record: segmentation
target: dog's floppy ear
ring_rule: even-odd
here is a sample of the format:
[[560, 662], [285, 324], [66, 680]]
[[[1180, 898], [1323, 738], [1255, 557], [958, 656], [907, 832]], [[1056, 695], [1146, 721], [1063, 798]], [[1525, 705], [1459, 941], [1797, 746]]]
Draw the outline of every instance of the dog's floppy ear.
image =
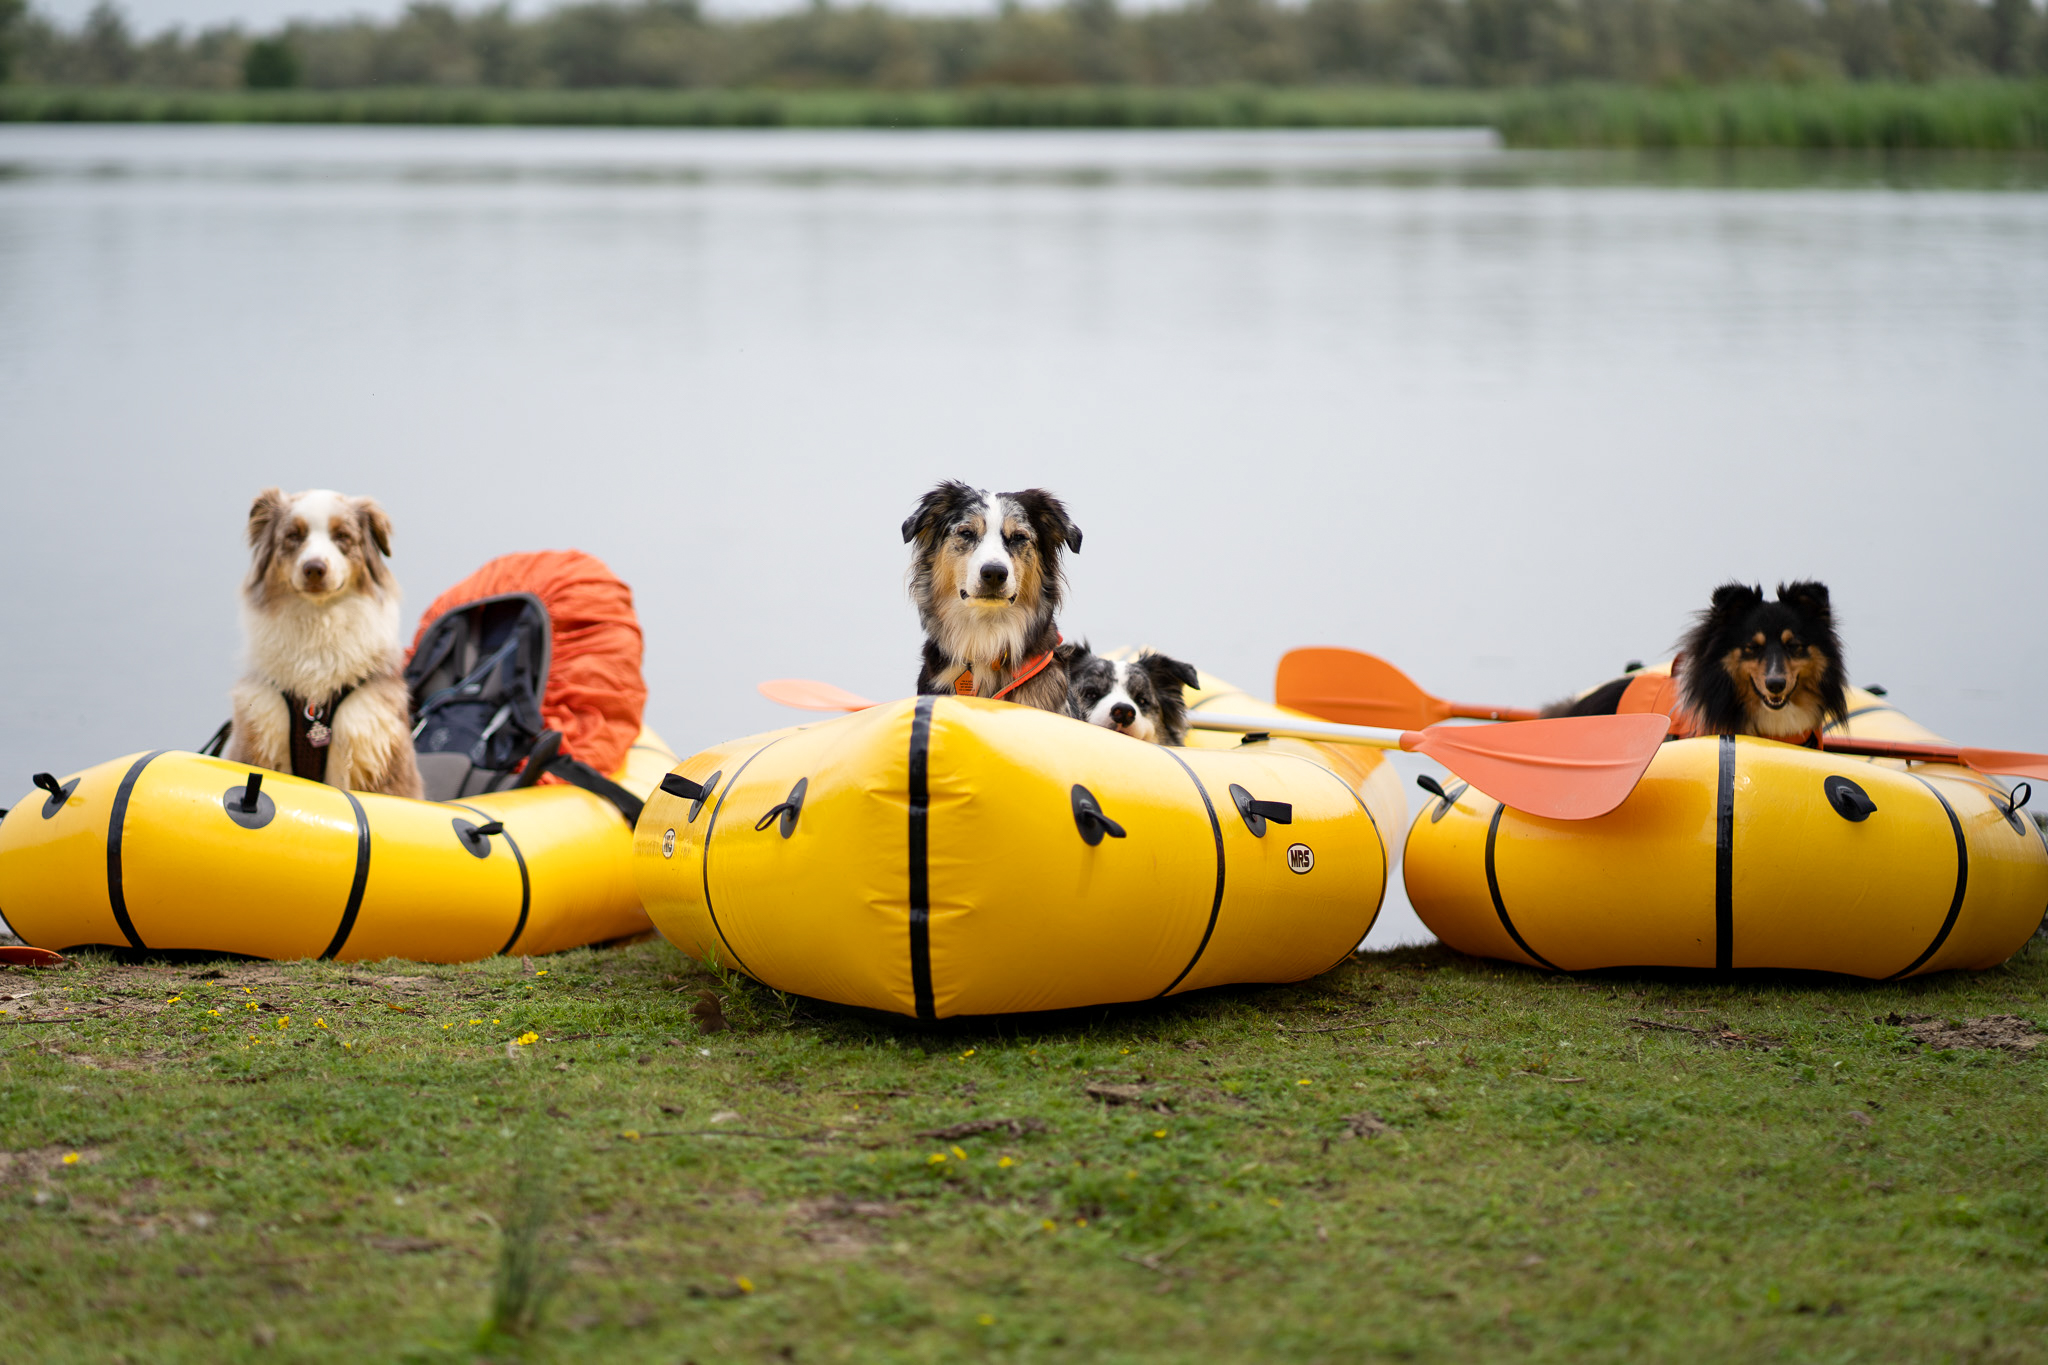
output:
[[1082, 543], [1082, 531], [1072, 520], [1060, 499], [1045, 489], [1034, 488], [999, 495], [1015, 500], [1030, 520], [1042, 543], [1050, 548], [1064, 545], [1069, 551], [1079, 554]]
[[251, 586], [261, 583], [268, 573], [275, 555], [276, 529], [290, 513], [290, 502], [278, 487], [270, 487], [259, 493], [251, 506], [246, 530], [248, 542], [254, 552], [248, 581]]
[[922, 536], [929, 538], [929, 532], [968, 500], [977, 497], [976, 490], [959, 480], [947, 480], [940, 483], [922, 496], [913, 512], [903, 522], [901, 528], [903, 541], [907, 544]]
[[378, 551], [385, 556], [391, 556], [391, 524], [388, 515], [374, 499], [366, 497], [354, 499], [354, 509], [363, 529], [374, 543]]
[[1760, 585], [1754, 587], [1731, 581], [1716, 588], [1711, 599], [1711, 609], [1714, 613], [1743, 611], [1760, 605], [1765, 601]]
[[279, 487], [270, 487], [261, 491], [252, 503], [247, 524], [247, 540], [252, 549], [262, 545], [270, 536], [275, 527], [290, 510], [290, 503]]
[[1157, 686], [1164, 687], [1169, 681], [1185, 687], [1199, 689], [1199, 675], [1192, 665], [1155, 652], [1147, 652], [1139, 660]]
[[1825, 584], [1811, 580], [1801, 580], [1788, 585], [1780, 583], [1777, 593], [1778, 601], [1822, 622], [1831, 622], [1831, 608], [1829, 591]]

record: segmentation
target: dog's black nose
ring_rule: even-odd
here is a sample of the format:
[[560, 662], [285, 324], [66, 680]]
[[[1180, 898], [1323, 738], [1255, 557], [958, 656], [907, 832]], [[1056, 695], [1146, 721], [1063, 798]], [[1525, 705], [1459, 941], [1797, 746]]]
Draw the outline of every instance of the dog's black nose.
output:
[[1000, 562], [990, 561], [982, 565], [979, 572], [980, 580], [985, 587], [999, 587], [1008, 579], [1009, 572], [1008, 566]]
[[1115, 725], [1120, 727], [1129, 725], [1136, 717], [1135, 707], [1127, 703], [1117, 703], [1111, 707], [1109, 714], [1112, 721]]
[[327, 569], [325, 561], [321, 559], [310, 559], [302, 567], [302, 572], [308, 581], [316, 583], [324, 579]]

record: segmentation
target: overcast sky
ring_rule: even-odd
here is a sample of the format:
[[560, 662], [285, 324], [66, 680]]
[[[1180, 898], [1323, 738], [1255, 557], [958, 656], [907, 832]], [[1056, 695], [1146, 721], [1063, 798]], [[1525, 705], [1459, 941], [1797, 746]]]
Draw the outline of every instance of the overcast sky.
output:
[[[269, 30], [292, 18], [335, 19], [362, 14], [386, 20], [402, 11], [406, 0], [115, 0], [138, 32], [149, 35], [170, 27], [198, 28], [236, 22], [250, 29]], [[888, 0], [890, 8], [927, 12], [994, 12], [997, 0]], [[754, 14], [798, 8], [802, 0], [708, 0], [705, 9], [714, 14]], [[32, 8], [68, 26], [75, 26], [91, 9], [95, 0], [32, 0]], [[521, 14], [534, 14], [552, 6], [528, 0], [513, 7]], [[465, 1], [457, 8], [469, 9], [481, 7]]]

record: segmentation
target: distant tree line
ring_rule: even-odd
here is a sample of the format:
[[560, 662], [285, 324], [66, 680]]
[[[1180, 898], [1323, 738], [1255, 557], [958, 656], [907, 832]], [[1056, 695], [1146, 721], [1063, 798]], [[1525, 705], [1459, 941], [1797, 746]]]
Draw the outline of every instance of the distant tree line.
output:
[[1652, 84], [2048, 75], [2048, 27], [2032, 0], [1312, 0], [1192, 0], [1179, 9], [1122, 12], [1113, 0], [1070, 0], [1049, 8], [1008, 3], [988, 17], [908, 15], [872, 5], [845, 8], [814, 0], [809, 9], [754, 19], [707, 18], [694, 0], [573, 3], [524, 19], [502, 4], [466, 12], [441, 3], [416, 3], [395, 21], [298, 22], [261, 37], [231, 27], [138, 36], [119, 9], [103, 1], [77, 29], [65, 29], [16, 0], [0, 0], [0, 77], [41, 84], [145, 86], [164, 89], [437, 87], [524, 89], [935, 89], [986, 86], [1384, 83], [1492, 87], [1597, 79]]

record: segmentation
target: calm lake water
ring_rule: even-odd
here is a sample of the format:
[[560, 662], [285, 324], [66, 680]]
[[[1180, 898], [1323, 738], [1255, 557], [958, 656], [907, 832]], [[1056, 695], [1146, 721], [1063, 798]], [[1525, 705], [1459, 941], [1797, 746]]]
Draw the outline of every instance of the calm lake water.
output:
[[[1974, 743], [2048, 750], [2039, 548], [2048, 495], [2048, 203], [2038, 165], [1642, 161], [1501, 152], [1485, 134], [593, 132], [0, 127], [0, 693], [0, 802], [26, 791], [29, 773], [204, 740], [224, 716], [239, 643], [235, 603], [247, 503], [266, 484], [375, 494], [394, 516], [397, 569], [413, 608], [495, 553], [561, 545], [597, 552], [634, 585], [647, 634], [650, 718], [681, 751], [792, 719], [754, 694], [760, 678], [813, 675], [883, 697], [909, 690], [918, 646], [897, 523], [934, 479], [1057, 489], [1087, 533], [1063, 627], [1100, 645], [1145, 640], [1257, 688], [1289, 646], [1338, 642], [1383, 653], [1437, 692], [1477, 701], [1541, 702], [1665, 651], [1718, 580], [1821, 576], [1834, 587], [1854, 673], [1942, 732]], [[1390, 904], [1374, 944], [1421, 935], [1405, 904]]]

